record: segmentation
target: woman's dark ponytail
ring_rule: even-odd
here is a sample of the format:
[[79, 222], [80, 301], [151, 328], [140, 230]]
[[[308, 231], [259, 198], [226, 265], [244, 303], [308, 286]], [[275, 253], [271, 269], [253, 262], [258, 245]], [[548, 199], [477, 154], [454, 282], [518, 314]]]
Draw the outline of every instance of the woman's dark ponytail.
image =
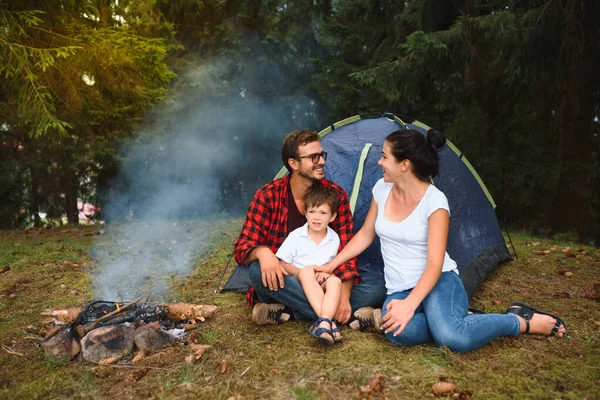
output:
[[435, 129], [430, 129], [427, 133], [426, 138], [428, 145], [432, 147], [432, 149], [436, 151], [436, 152], [441, 150], [445, 144], [446, 140], [445, 136], [439, 131]]

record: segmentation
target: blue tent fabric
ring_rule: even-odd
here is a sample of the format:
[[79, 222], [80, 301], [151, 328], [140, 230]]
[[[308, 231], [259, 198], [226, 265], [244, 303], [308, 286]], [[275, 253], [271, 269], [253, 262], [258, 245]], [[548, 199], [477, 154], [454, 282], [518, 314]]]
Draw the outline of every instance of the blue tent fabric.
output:
[[[457, 262], [460, 275], [470, 299], [476, 289], [499, 264], [512, 259], [507, 248], [493, 207], [479, 183], [457, 154], [446, 145], [440, 152], [440, 172], [433, 182], [448, 198], [451, 214], [447, 252]], [[351, 196], [360, 160], [361, 153], [368, 142], [371, 146], [364, 162], [362, 179], [353, 216], [355, 233], [359, 230], [364, 222], [371, 203], [372, 196], [371, 189], [382, 176], [381, 168], [377, 165], [385, 138], [388, 134], [404, 127], [395, 120], [385, 117], [363, 119], [337, 128], [321, 137], [321, 141], [324, 151], [329, 152], [325, 170], [326, 178], [340, 185]], [[381, 256], [379, 238], [359, 257], [359, 271], [369, 270], [383, 274], [383, 261]], [[231, 278], [223, 290], [234, 290], [233, 285], [244, 288], [245, 283], [233, 282]], [[407, 128], [426, 134], [425, 130], [418, 125], [407, 124]], [[236, 276], [244, 276], [238, 272]]]

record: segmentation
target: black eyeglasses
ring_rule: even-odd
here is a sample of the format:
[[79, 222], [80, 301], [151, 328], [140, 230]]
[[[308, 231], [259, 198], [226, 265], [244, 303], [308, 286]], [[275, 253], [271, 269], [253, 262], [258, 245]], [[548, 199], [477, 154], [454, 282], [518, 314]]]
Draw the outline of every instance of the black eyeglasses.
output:
[[327, 160], [327, 152], [324, 151], [320, 153], [316, 153], [305, 156], [300, 156], [296, 157], [299, 159], [306, 158], [312, 159], [311, 160], [313, 164], [317, 164], [319, 161], [321, 157], [325, 160]]

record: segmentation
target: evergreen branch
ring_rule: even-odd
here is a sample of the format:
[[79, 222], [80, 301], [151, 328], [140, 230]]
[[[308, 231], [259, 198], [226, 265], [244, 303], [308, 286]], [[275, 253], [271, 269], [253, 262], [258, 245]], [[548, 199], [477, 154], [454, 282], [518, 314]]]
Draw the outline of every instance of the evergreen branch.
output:
[[55, 36], [71, 41], [76, 41], [79, 40], [73, 37], [66, 36], [56, 32], [55, 30], [51, 30], [47, 29], [37, 26], [32, 26], [31, 29], [33, 30], [37, 30], [41, 32], [47, 33], [53, 36]]
[[78, 50], [84, 48], [81, 46], [67, 46], [55, 47], [41, 48], [28, 45], [22, 43], [18, 41], [11, 41], [10, 43], [0, 38], [0, 40], [3, 44], [23, 48], [32, 51], [49, 52], [51, 51], [60, 52], [60, 50], [72, 50], [70, 55], [74, 54], [74, 50]]
[[[47, 93], [42, 93], [35, 82], [36, 75], [33, 72], [28, 66], [26, 62], [22, 59], [20, 54], [10, 44], [6, 44], [6, 46], [20, 64], [19, 70], [25, 71], [23, 75], [24, 79], [29, 85], [34, 95], [34, 103], [41, 107], [42, 115], [38, 120], [35, 129], [35, 135], [36, 137], [46, 133], [49, 128], [52, 127], [56, 128], [59, 134], [66, 134], [66, 127], [71, 127], [67, 122], [59, 120], [50, 109], [53, 106], [44, 99], [50, 95]], [[30, 115], [24, 120], [29, 121], [33, 119], [31, 115]], [[29, 113], [23, 113], [26, 115]]]

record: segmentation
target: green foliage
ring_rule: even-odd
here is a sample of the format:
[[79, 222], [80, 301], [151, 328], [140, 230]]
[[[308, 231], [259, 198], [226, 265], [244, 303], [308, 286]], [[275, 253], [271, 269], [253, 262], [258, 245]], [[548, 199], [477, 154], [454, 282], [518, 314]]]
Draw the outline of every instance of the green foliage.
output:
[[359, 0], [338, 3], [322, 16], [322, 25], [317, 32], [317, 38], [327, 52], [314, 61], [319, 67], [313, 84], [328, 110], [330, 116], [334, 121], [359, 113], [378, 111], [390, 111], [403, 112], [402, 108], [394, 108], [385, 95], [377, 89], [388, 85], [391, 77], [387, 75], [378, 76], [366, 74], [362, 76], [368, 84], [361, 86], [356, 83], [357, 75], [378, 65], [387, 65], [395, 56], [397, 47], [401, 45], [406, 36], [406, 29], [400, 17], [406, 2], [396, 1], [370, 2]]
[[[52, 214], [45, 203], [56, 194], [65, 203], [57, 208], [57, 215], [67, 212], [70, 222], [77, 222], [76, 203], [78, 199], [90, 200], [94, 195], [97, 176], [116, 162], [114, 156], [118, 142], [132, 133], [139, 123], [144, 112], [162, 100], [167, 86], [175, 76], [165, 63], [168, 50], [178, 47], [168, 41], [172, 39], [170, 24], [154, 20], [142, 11], [150, 14], [153, 1], [64, 3], [58, 0], [46, 4], [43, 10], [29, 9], [27, 2], [11, 7], [0, 5], [0, 24], [9, 28], [0, 32], [0, 53], [4, 56], [0, 65], [0, 72], [6, 79], [0, 85], [0, 121], [5, 129], [0, 134], [0, 138], [19, 142], [24, 149], [16, 160], [27, 168], [33, 186], [28, 195], [40, 198], [29, 202], [34, 214], [42, 208]], [[49, 180], [58, 184], [44, 191], [43, 183]], [[142, 33], [154, 30], [162, 37], [147, 37]]]
[[[27, 0], [0, 4], [0, 57], [0, 122], [8, 129], [0, 131], [0, 140], [22, 142], [25, 151], [10, 161], [24, 167], [26, 183], [51, 181], [58, 190], [38, 184], [21, 198], [39, 193], [39, 199], [24, 202], [31, 209], [49, 208], [59, 214], [68, 208], [66, 181], [81, 199], [94, 199], [97, 186], [107, 185], [118, 169], [118, 151], [126, 141], [144, 141], [178, 124], [176, 112], [145, 130], [143, 138], [131, 137], [152, 108], [166, 99], [175, 110], [236, 107], [240, 110], [251, 103], [276, 104], [274, 113], [289, 123], [278, 130], [311, 127], [316, 129], [354, 114], [386, 110], [420, 120], [447, 133], [472, 162], [492, 192], [503, 220], [548, 231], [576, 231], [585, 238], [600, 233], [600, 178], [598, 150], [600, 79], [596, 71], [600, 62], [600, 26], [594, 18], [597, 5], [575, 0], [538, 1], [386, 0], [313, 1], [241, 0], [224, 2], [217, 0], [95, 0], [91, 1], [55, 0], [44, 2]], [[237, 143], [250, 154], [278, 151], [271, 139], [283, 133], [265, 127], [256, 111], [246, 118], [246, 136]], [[225, 187], [234, 181], [267, 180], [270, 176], [243, 175], [256, 167], [250, 156], [240, 176], [224, 176]], [[182, 97], [191, 99], [193, 106], [179, 104]]]
[[55, 66], [60, 59], [65, 59], [73, 55], [80, 46], [66, 46], [42, 48], [30, 43], [29, 30], [43, 30], [39, 26], [43, 21], [43, 12], [36, 10], [13, 11], [0, 8], [0, 26], [6, 27], [0, 31], [0, 55], [3, 61], [0, 65], [0, 73], [6, 81], [10, 81], [18, 86], [18, 93], [16, 110], [22, 123], [32, 125], [32, 134], [38, 136], [46, 133], [51, 129], [61, 134], [66, 134], [71, 125], [57, 117], [54, 98], [50, 90], [40, 78], [40, 74]]
[[[499, 204], [501, 216], [505, 219], [522, 225], [533, 224], [560, 231], [572, 226], [583, 237], [593, 235], [599, 223], [598, 204], [597, 168], [594, 163], [597, 152], [592, 152], [593, 120], [597, 113], [592, 106], [594, 95], [600, 88], [600, 80], [591, 67], [600, 63], [599, 27], [593, 20], [593, 6], [579, 7], [575, 1], [568, 0], [532, 5], [521, 2], [505, 7], [500, 2], [478, 5], [455, 3], [455, 17], [436, 1], [426, 0], [419, 2], [408, 2], [403, 19], [418, 28], [397, 47], [391, 58], [357, 70], [349, 75], [363, 88], [378, 92], [394, 110], [417, 118], [446, 132], [477, 168]], [[442, 13], [428, 12], [435, 5]], [[448, 20], [439, 22], [440, 15], [447, 15]]]

